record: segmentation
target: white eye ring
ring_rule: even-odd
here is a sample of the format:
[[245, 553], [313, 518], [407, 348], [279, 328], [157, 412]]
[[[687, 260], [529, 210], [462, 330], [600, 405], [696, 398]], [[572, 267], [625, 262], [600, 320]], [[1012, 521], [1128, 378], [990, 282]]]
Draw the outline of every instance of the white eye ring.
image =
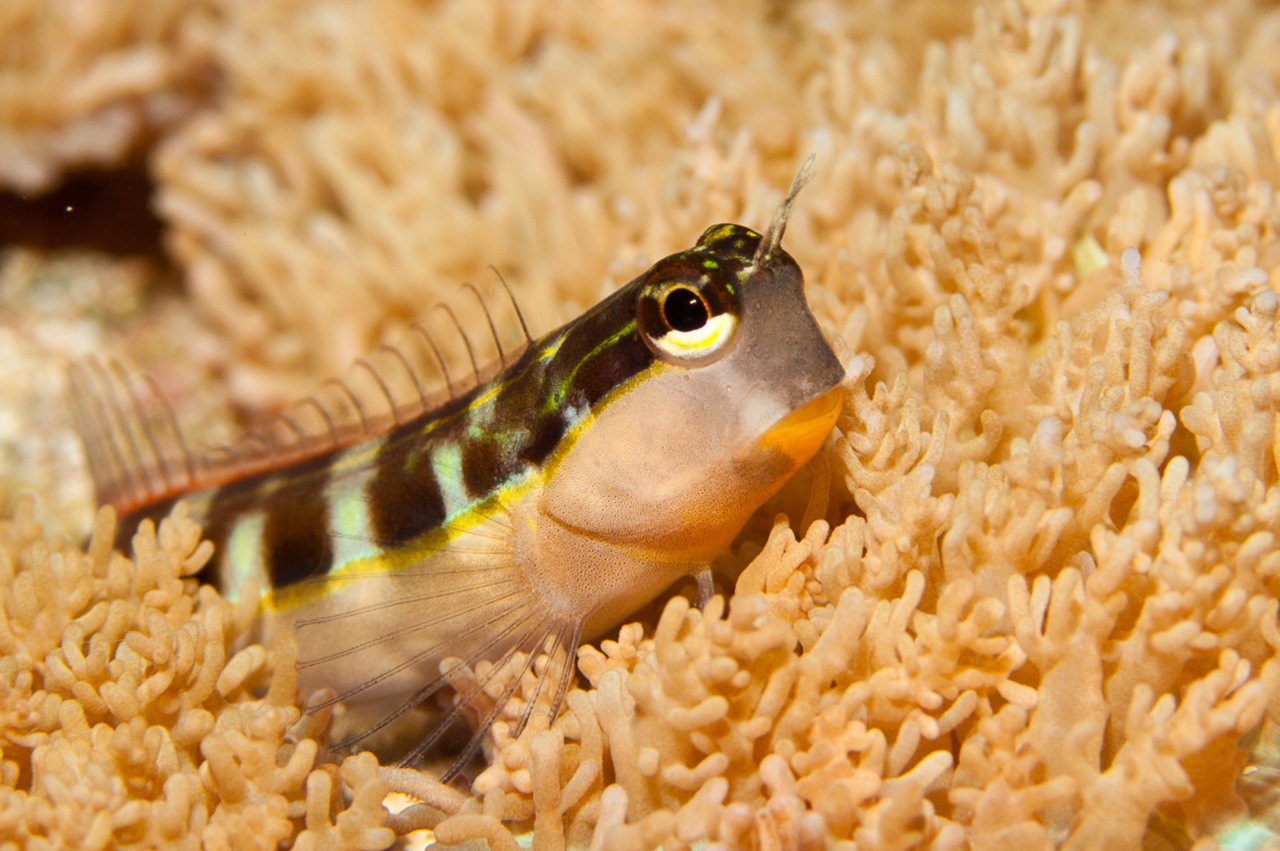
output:
[[653, 341], [661, 350], [675, 358], [683, 360], [704, 358], [714, 353], [731, 339], [736, 322], [736, 317], [730, 313], [726, 312], [708, 318], [706, 322], [698, 328], [687, 331], [671, 330]]

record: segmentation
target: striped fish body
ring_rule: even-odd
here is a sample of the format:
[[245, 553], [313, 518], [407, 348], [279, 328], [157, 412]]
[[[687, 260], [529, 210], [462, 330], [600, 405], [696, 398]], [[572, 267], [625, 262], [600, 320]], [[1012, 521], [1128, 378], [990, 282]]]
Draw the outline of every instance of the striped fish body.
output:
[[599, 635], [682, 576], [704, 571], [755, 510], [819, 449], [840, 411], [842, 369], [806, 307], [800, 268], [779, 246], [786, 206], [765, 237], [738, 224], [710, 227], [690, 250], [665, 258], [575, 321], [529, 344], [504, 370], [469, 392], [376, 437], [295, 462], [157, 500], [134, 511], [123, 527], [144, 516], [162, 516], [176, 498], [186, 498], [216, 547], [217, 583], [232, 592], [253, 576], [263, 581], [264, 638], [282, 629], [296, 629], [303, 689], [331, 689], [329, 702], [373, 703], [387, 712], [377, 729], [440, 688], [452, 666], [518, 658], [528, 666], [538, 650], [572, 652], [580, 639]]

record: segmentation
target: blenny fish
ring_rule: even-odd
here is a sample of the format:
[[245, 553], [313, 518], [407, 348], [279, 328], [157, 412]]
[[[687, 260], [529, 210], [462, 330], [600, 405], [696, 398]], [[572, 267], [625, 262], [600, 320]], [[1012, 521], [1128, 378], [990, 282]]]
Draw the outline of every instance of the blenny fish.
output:
[[[443, 688], [453, 670], [488, 659], [495, 665], [400, 762], [415, 763], [505, 664], [523, 665], [444, 777], [448, 782], [470, 758], [528, 670], [549, 681], [553, 718], [572, 678], [577, 646], [602, 634], [684, 576], [695, 575], [703, 602], [711, 593], [710, 561], [724, 551], [752, 514], [819, 450], [841, 411], [843, 369], [807, 307], [799, 264], [779, 246], [792, 203], [810, 174], [807, 162], [763, 235], [736, 223], [710, 226], [691, 249], [666, 257], [569, 324], [506, 353], [492, 376], [432, 407], [425, 402], [379, 431], [344, 442], [328, 410], [315, 403], [331, 433], [318, 439], [290, 420], [298, 439], [294, 453], [218, 465], [188, 450], [169, 412], [95, 362], [73, 368], [72, 397], [100, 500], [115, 505], [127, 536], [142, 518], [161, 518], [183, 498], [215, 547], [210, 578], [231, 595], [252, 576], [261, 582], [262, 640], [285, 628], [296, 630], [303, 695], [328, 689], [312, 709], [337, 704], [373, 706], [380, 716], [351, 742], [380, 730]], [[568, 657], [556, 674], [532, 666], [541, 653]], [[524, 729], [532, 699], [514, 732]]]

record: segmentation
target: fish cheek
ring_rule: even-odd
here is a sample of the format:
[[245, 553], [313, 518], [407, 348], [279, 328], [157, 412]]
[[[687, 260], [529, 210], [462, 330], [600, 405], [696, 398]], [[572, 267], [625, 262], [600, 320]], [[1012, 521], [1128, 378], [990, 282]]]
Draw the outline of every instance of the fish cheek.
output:
[[544, 493], [544, 510], [559, 523], [595, 538], [643, 548], [658, 557], [708, 561], [729, 541], [759, 501], [752, 498], [769, 474], [754, 458], [744, 464], [729, 441], [740, 431], [735, 408], [723, 394], [723, 378], [670, 375], [669, 380], [654, 380], [607, 406], [568, 452], [548, 481]]

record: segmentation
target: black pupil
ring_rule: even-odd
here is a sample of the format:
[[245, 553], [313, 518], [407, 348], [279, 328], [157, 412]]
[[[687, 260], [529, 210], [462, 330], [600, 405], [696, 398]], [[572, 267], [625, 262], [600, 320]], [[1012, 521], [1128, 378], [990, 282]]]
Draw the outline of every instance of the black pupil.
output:
[[669, 292], [663, 303], [664, 318], [673, 330], [684, 332], [696, 330], [704, 326], [709, 318], [706, 303], [693, 291], [686, 288], [677, 288]]

